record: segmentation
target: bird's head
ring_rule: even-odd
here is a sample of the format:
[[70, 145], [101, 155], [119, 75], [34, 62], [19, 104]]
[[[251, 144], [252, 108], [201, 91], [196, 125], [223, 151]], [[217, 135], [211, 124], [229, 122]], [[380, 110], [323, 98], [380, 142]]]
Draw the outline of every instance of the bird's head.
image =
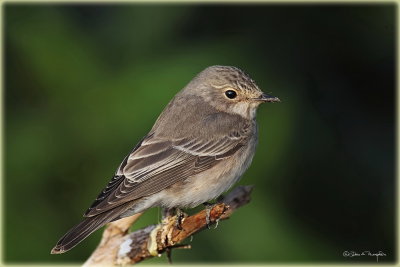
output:
[[236, 114], [249, 119], [253, 119], [255, 116], [257, 108], [261, 103], [270, 102], [280, 102], [279, 98], [267, 94], [261, 91], [254, 81], [244, 72], [238, 68], [230, 66], [210, 66], [198, 74], [184, 90], [183, 93], [202, 97], [208, 104], [221, 111]]

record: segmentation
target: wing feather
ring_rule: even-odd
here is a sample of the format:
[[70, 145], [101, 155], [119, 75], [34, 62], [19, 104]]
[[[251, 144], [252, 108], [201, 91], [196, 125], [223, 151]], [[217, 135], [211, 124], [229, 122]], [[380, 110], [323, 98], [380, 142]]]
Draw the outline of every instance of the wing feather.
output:
[[212, 139], [200, 138], [183, 138], [172, 141], [150, 135], [144, 138], [132, 151], [125, 159], [118, 169], [115, 175], [104, 190], [100, 194], [85, 214], [86, 217], [94, 216], [119, 206], [127, 202], [156, 193], [170, 186], [191, 176], [209, 169], [231, 156], [241, 149], [247, 142], [248, 135], [236, 131], [231, 134]]

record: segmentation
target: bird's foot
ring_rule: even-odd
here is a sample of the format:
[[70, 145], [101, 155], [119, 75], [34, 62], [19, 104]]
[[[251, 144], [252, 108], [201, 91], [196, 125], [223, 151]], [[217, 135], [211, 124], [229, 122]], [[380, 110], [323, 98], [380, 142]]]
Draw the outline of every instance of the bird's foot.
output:
[[176, 209], [176, 227], [180, 230], [184, 229], [182, 227], [182, 223], [183, 219], [187, 216], [181, 209], [177, 208]]
[[184, 213], [181, 209], [177, 208], [163, 208], [162, 212], [162, 216], [163, 220], [166, 218], [174, 216], [176, 216], [175, 222], [175, 226], [180, 230], [182, 230], [182, 222], [184, 218], [188, 216], [188, 215]]
[[[206, 214], [206, 224], [208, 229], [210, 229], [211, 219], [211, 210], [216, 206], [218, 202], [213, 204], [209, 203], [210, 202], [206, 202], [202, 204], [205, 206]], [[219, 219], [216, 219], [216, 224], [214, 228], [215, 230], [218, 226]]]

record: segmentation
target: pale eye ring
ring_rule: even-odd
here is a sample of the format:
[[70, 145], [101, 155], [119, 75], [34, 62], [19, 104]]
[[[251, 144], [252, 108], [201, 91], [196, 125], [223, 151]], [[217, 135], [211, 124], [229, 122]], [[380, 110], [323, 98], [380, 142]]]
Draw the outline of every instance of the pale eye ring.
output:
[[237, 93], [233, 90], [229, 90], [225, 91], [226, 98], [227, 96], [229, 99], [233, 99], [237, 97]]

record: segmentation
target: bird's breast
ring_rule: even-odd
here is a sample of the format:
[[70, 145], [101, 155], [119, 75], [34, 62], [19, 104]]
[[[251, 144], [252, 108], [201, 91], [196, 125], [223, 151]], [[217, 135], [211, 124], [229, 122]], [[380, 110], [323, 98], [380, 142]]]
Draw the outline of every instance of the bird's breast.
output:
[[254, 155], [257, 141], [256, 133], [242, 148], [229, 158], [223, 160], [218, 164], [208, 170], [187, 178], [183, 181], [175, 184], [169, 188], [160, 192], [159, 200], [161, 201], [160, 205], [166, 207], [193, 207], [216, 198], [229, 189], [232, 185], [238, 181], [250, 164]]

